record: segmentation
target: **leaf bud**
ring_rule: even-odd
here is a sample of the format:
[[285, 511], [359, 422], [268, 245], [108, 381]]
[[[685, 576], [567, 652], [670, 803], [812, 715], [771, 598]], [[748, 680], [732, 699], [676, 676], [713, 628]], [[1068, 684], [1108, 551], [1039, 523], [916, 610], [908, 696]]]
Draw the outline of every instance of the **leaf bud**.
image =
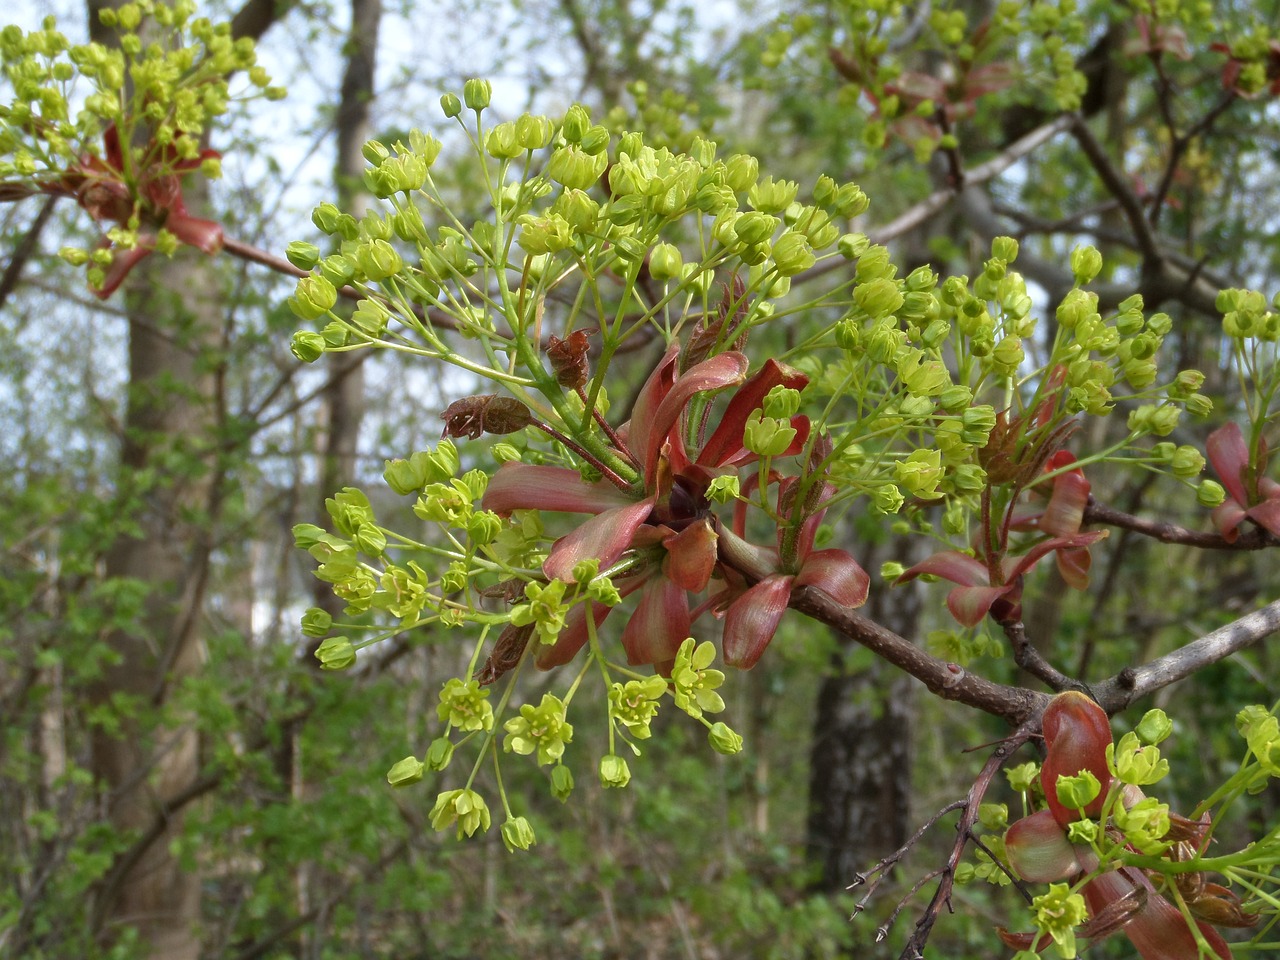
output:
[[803, 234], [789, 230], [782, 234], [772, 248], [772, 256], [780, 275], [784, 277], [794, 276], [812, 267], [816, 259], [809, 242]]
[[412, 756], [408, 756], [392, 766], [386, 775], [388, 783], [395, 787], [402, 787], [418, 782], [423, 778], [425, 770], [424, 764]]
[[479, 112], [484, 110], [490, 105], [492, 93], [492, 85], [488, 80], [478, 79], [470, 79], [464, 82], [463, 101], [467, 108]]
[[1216, 481], [1210, 479], [1206, 479], [1201, 481], [1197, 487], [1197, 500], [1200, 505], [1211, 508], [1221, 505], [1225, 501], [1226, 493], [1222, 485]]
[[308, 637], [317, 638], [323, 637], [329, 633], [332, 627], [332, 616], [322, 608], [312, 607], [305, 612], [301, 621], [303, 634]]
[[535, 833], [526, 817], [513, 817], [504, 822], [501, 828], [501, 833], [504, 844], [510, 853], [519, 850], [528, 850], [536, 841]]
[[322, 641], [315, 653], [316, 659], [320, 661], [321, 669], [334, 671], [347, 669], [355, 663], [356, 653], [353, 645], [347, 637], [331, 637]]
[[1096, 278], [1102, 268], [1102, 257], [1098, 250], [1091, 245], [1083, 245], [1075, 247], [1070, 256], [1070, 265], [1077, 285], [1084, 285]]
[[709, 743], [716, 752], [725, 755], [735, 755], [743, 750], [743, 738], [721, 721], [717, 721], [710, 728], [708, 734]]

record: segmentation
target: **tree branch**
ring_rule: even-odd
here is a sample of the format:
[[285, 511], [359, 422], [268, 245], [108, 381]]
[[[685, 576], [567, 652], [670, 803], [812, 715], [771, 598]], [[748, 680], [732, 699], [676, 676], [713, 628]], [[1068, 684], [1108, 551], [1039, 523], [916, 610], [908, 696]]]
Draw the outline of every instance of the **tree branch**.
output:
[[1096, 700], [1111, 714], [1121, 711], [1134, 701], [1172, 684], [1259, 642], [1280, 630], [1280, 600], [1277, 600], [1165, 655], [1142, 666], [1126, 668], [1114, 677], [1090, 687]]
[[1173, 523], [1144, 519], [1104, 505], [1090, 497], [1083, 518], [1083, 523], [1099, 523], [1133, 531], [1164, 543], [1190, 546], [1202, 549], [1233, 551], [1251, 551], [1280, 546], [1280, 539], [1261, 528], [1255, 527], [1239, 535], [1236, 539], [1229, 541], [1219, 533], [1193, 531]]
[[833, 628], [923, 683], [934, 694], [943, 699], [957, 701], [1003, 719], [1016, 727], [1039, 713], [1050, 699], [1047, 694], [997, 683], [968, 672], [958, 665], [930, 655], [904, 638], [873, 621], [837, 603], [822, 591], [804, 586], [792, 594], [790, 607]]

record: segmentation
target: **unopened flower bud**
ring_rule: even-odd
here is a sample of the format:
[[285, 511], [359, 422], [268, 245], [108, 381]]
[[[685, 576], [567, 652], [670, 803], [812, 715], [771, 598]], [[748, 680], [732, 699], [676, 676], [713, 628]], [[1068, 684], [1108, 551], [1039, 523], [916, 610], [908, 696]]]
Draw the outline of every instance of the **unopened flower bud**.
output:
[[896, 514], [905, 502], [905, 498], [896, 485], [886, 484], [877, 488], [872, 499], [872, 505], [875, 512], [887, 515]]
[[478, 79], [471, 79], [464, 82], [463, 101], [467, 108], [476, 111], [482, 111], [490, 105], [492, 93], [492, 85], [488, 80]]
[[391, 154], [387, 147], [378, 140], [371, 139], [365, 142], [362, 148], [362, 153], [367, 162], [376, 167], [391, 156]]
[[1187, 398], [1184, 402], [1186, 410], [1194, 416], [1202, 418], [1207, 416], [1212, 413], [1214, 406], [1213, 401], [1208, 397], [1202, 394], [1196, 394]]
[[356, 254], [357, 265], [370, 282], [378, 282], [393, 276], [403, 269], [404, 263], [398, 252], [385, 240], [375, 240], [361, 247]]
[[809, 242], [803, 234], [788, 230], [772, 246], [772, 256], [780, 275], [784, 277], [794, 276], [812, 267], [816, 259]]
[[1211, 479], [1205, 479], [1200, 482], [1197, 488], [1197, 500], [1200, 505], [1211, 508], [1219, 506], [1224, 502], [1226, 495], [1225, 490], [1221, 484]]
[[524, 150], [536, 150], [544, 148], [550, 143], [554, 133], [554, 125], [548, 117], [524, 114], [516, 122], [516, 129], [517, 141]]
[[585, 190], [593, 186], [603, 174], [608, 162], [607, 154], [591, 155], [577, 146], [570, 144], [555, 151], [548, 162], [545, 173], [548, 178], [565, 186], [566, 190]]
[[683, 258], [678, 248], [669, 243], [660, 243], [655, 247], [650, 255], [649, 268], [654, 279], [660, 282], [666, 282], [680, 277], [683, 266]]
[[1186, 479], [1197, 476], [1203, 471], [1205, 464], [1205, 458], [1195, 447], [1188, 445], [1182, 445], [1177, 448], [1171, 460], [1171, 469], [1175, 477]]
[[321, 642], [315, 653], [316, 659], [320, 661], [321, 669], [334, 671], [347, 669], [356, 662], [356, 653], [353, 645], [347, 637], [331, 637]]
[[326, 202], [317, 206], [312, 212], [312, 222], [317, 228], [327, 235], [333, 235], [338, 229], [338, 224], [341, 213], [334, 204]]
[[834, 203], [837, 212], [842, 216], [850, 218], [857, 217], [867, 210], [870, 202], [868, 197], [856, 184], [848, 183], [839, 188]]
[[393, 765], [386, 775], [388, 783], [395, 787], [403, 787], [419, 781], [423, 778], [425, 770], [424, 764], [411, 755]]
[[771, 176], [767, 176], [749, 189], [748, 199], [754, 209], [766, 213], [782, 213], [794, 200], [798, 191], [798, 182], [784, 180], [775, 182]]
[[1070, 256], [1070, 265], [1077, 285], [1087, 284], [1097, 277], [1102, 267], [1102, 257], [1098, 250], [1089, 244], [1074, 248]]
[[292, 264], [300, 269], [309, 271], [314, 268], [319, 260], [320, 254], [319, 248], [313, 244], [300, 241], [293, 241], [286, 247], [286, 257]]
[[322, 608], [312, 607], [305, 612], [302, 618], [302, 632], [306, 637], [319, 638], [326, 636], [332, 628], [332, 616]]
[[447, 768], [452, 758], [454, 751], [454, 745], [448, 737], [442, 736], [432, 741], [424, 759], [424, 766], [431, 771], [438, 772]]
[[535, 834], [527, 818], [522, 816], [509, 819], [501, 826], [501, 833], [504, 844], [510, 853], [519, 850], [528, 850], [536, 841]]
[[488, 154], [496, 159], [503, 160], [513, 159], [521, 155], [525, 149], [519, 141], [515, 122], [505, 121], [491, 128], [485, 138], [485, 149]]
[[715, 751], [723, 755], [735, 755], [743, 750], [743, 738], [721, 721], [716, 721], [709, 730], [708, 737], [710, 744]]
[[298, 280], [295, 296], [289, 299], [289, 304], [294, 314], [305, 320], [314, 320], [324, 315], [336, 304], [337, 293], [333, 284], [321, 276], [311, 275]]
[[625, 759], [614, 754], [610, 754], [601, 758], [599, 766], [599, 778], [602, 785], [607, 788], [621, 788], [626, 787], [632, 777]]
[[461, 112], [462, 108], [462, 104], [459, 98], [455, 94], [447, 93], [440, 97], [440, 105], [443, 113], [446, 118], [451, 119], [456, 118]]
[[312, 363], [325, 353], [325, 340], [320, 334], [313, 331], [297, 331], [291, 337], [290, 350], [294, 357], [304, 363]]
[[864, 233], [849, 233], [841, 236], [837, 242], [837, 252], [847, 260], [855, 260], [863, 254], [869, 245], [869, 240]]
[[551, 770], [551, 792], [554, 797], [562, 802], [566, 801], [574, 788], [574, 779], [569, 768], [559, 763]]
[[725, 159], [725, 184], [736, 193], [748, 191], [755, 185], [758, 178], [759, 170], [758, 160], [753, 156], [742, 154], [737, 154]]
[[1016, 239], [1006, 236], [1001, 236], [993, 239], [992, 244], [992, 257], [1001, 261], [1006, 264], [1011, 263], [1016, 259], [1019, 251], [1019, 245]]
[[879, 278], [860, 283], [853, 289], [853, 298], [855, 303], [872, 317], [877, 319], [895, 314], [905, 301], [896, 281], [884, 278]]

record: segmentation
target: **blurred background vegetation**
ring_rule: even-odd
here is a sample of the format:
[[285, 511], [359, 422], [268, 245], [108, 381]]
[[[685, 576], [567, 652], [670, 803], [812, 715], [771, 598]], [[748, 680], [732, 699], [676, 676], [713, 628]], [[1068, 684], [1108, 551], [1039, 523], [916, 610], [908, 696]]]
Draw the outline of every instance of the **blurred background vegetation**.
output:
[[[303, 608], [334, 604], [288, 533], [295, 522], [324, 522], [323, 498], [351, 482], [378, 489], [384, 462], [435, 442], [442, 406], [472, 390], [460, 375], [361, 353], [302, 370], [288, 353], [290, 280], [234, 258], [152, 258], [123, 296], [99, 304], [55, 252], [71, 237], [92, 243], [77, 210], [33, 200], [3, 208], [0, 364], [0, 955], [33, 960], [160, 958], [806, 958], [891, 956], [910, 928], [912, 906], [882, 940], [878, 931], [907, 889], [940, 863], [953, 838], [944, 819], [854, 920], [858, 874], [898, 847], [925, 818], [964, 794], [1000, 726], [933, 698], [821, 627], [790, 614], [762, 665], [733, 685], [728, 714], [749, 750], [735, 759], [710, 754], [701, 735], [672, 722], [634, 764], [631, 789], [606, 792], [581, 768], [575, 802], [563, 807], [537, 784], [521, 785], [540, 841], [529, 855], [508, 855], [496, 833], [465, 844], [429, 829], [430, 784], [392, 791], [386, 769], [436, 736], [436, 693], [467, 659], [448, 635], [416, 635], [375, 650], [347, 674], [321, 674], [296, 624]], [[1274, 23], [1276, 5], [1217, 2], [1190, 38], [1192, 61], [1133, 54], [1134, 10], [1126, 3], [1082, 2], [1079, 30], [1026, 28], [1031, 4], [880, 4], [854, 0], [465, 0], [452, 4], [249, 0], [244, 8], [210, 3], [206, 12], [254, 38], [289, 100], [235, 108], [210, 140], [224, 155], [225, 178], [198, 201], [234, 237], [273, 252], [314, 235], [309, 209], [323, 199], [360, 204], [361, 143], [423, 125], [462, 155], [436, 99], [474, 75], [493, 78], [498, 113], [561, 112], [579, 100], [612, 125], [678, 145], [699, 131], [761, 158], [761, 170], [811, 185], [818, 172], [858, 181], [874, 201], [862, 229], [872, 234], [949, 182], [948, 163], [906, 128], [881, 122], [829, 49], [854, 57], [868, 39], [864, 20], [882, 8], [888, 55], [920, 75], [953, 80], [960, 53], [934, 14], [964, 13], [966, 38], [986, 19], [1016, 27], [984, 55], [1015, 80], [960, 106], [954, 122], [965, 164], [979, 164], [1061, 113], [1062, 48], [1084, 79], [1079, 108], [1133, 191], [1156, 189], [1177, 139], [1160, 110], [1170, 91], [1184, 131], [1224, 96], [1210, 44]], [[1018, 235], [1044, 310], [1071, 284], [1066, 252], [1088, 240], [1106, 253], [1109, 303], [1138, 291], [1174, 317], [1176, 358], [1223, 388], [1222, 336], [1195, 285], [1275, 287], [1278, 114], [1265, 97], [1237, 102], [1182, 152], [1159, 233], [1162, 254], [1185, 282], [1158, 287], [1114, 193], [1072, 137], [1060, 133], [1010, 169], [890, 237], [899, 264], [973, 274], [998, 234]], [[1096, 550], [1092, 590], [1069, 598], [1051, 570], [1028, 586], [1028, 630], [1052, 661], [1084, 677], [1102, 677], [1210, 630], [1277, 593], [1277, 574], [1258, 554], [1209, 556], [1120, 533]], [[1277, 698], [1275, 651], [1264, 644], [1160, 695], [1179, 726], [1170, 754], [1184, 810], [1235, 763], [1234, 710]], [[1000, 639], [952, 635], [939, 586], [891, 589], [875, 579], [872, 614], [900, 633], [1006, 683], [1020, 679]], [[1002, 957], [992, 928], [1008, 920], [1008, 889], [963, 887], [932, 938], [931, 957]], [[1094, 494], [1126, 510], [1204, 527], [1204, 513], [1174, 484], [1097, 474]], [[868, 570], [911, 556], [888, 524], [866, 516], [841, 535]], [[29, 29], [53, 11], [68, 35], [84, 38], [99, 0], [87, 6], [28, 3], [7, 14]], [[1274, 822], [1280, 796], [1272, 789], [1233, 830]], [[474, 193], [460, 164], [450, 184], [462, 209]], [[590, 749], [606, 729], [581, 717], [577, 738]], [[1091, 956], [1125, 957], [1127, 944], [1108, 942]], [[634, 355], [638, 381], [658, 344]]]

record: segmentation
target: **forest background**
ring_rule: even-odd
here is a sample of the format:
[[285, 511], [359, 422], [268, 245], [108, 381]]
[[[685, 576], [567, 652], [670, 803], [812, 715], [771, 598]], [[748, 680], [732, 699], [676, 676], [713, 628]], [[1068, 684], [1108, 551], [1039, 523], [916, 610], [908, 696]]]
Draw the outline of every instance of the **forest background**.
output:
[[[292, 278], [280, 257], [289, 241], [317, 239], [310, 212], [323, 199], [357, 211], [364, 203], [362, 144], [424, 127], [445, 143], [434, 173], [459, 210], [481, 202], [461, 137], [440, 113], [439, 94], [489, 76], [497, 120], [586, 104], [600, 122], [686, 148], [699, 133], [808, 190], [820, 173], [858, 182], [873, 202], [854, 225], [910, 269], [929, 263], [940, 275], [979, 274], [997, 236], [1015, 236], [1035, 309], [1047, 315], [1075, 282], [1070, 250], [1089, 242], [1105, 254], [1096, 288], [1105, 311], [1136, 293], [1172, 317], [1171, 364], [1201, 369], [1218, 411], [1180, 426], [1177, 443], [1196, 445], [1239, 410], [1216, 291], [1276, 288], [1277, 144], [1275, 4], [918, 4], [546, 0], [439, 4], [249, 2], [200, 10], [259, 43], [260, 58], [289, 97], [236, 103], [209, 134], [224, 175], [188, 185], [186, 203], [224, 226], [227, 253], [148, 258], [113, 299], [96, 299], [58, 249], [96, 243], [96, 228], [75, 204], [37, 196], [4, 206], [0, 292], [0, 577], [0, 954], [24, 958], [489, 957], [815, 957], [896, 955], [912, 929], [908, 918], [880, 932], [903, 893], [946, 860], [953, 838], [945, 828], [927, 836], [855, 918], [855, 880], [971, 785], [984, 755], [965, 752], [1009, 733], [1002, 722], [940, 699], [834, 631], [790, 613], [761, 665], [726, 686], [727, 710], [748, 751], [717, 757], [698, 730], [662, 721], [627, 790], [603, 790], [585, 768], [572, 804], [556, 803], [533, 768], [512, 774], [540, 838], [529, 854], [510, 855], [496, 830], [463, 843], [429, 828], [429, 786], [389, 787], [387, 770], [436, 736], [439, 685], [466, 668], [471, 652], [426, 629], [373, 648], [345, 673], [323, 673], [297, 623], [305, 608], [342, 609], [290, 532], [297, 523], [329, 524], [324, 500], [346, 485], [381, 490], [384, 462], [436, 444], [444, 407], [478, 388], [465, 375], [387, 352], [336, 353], [305, 367], [290, 353]], [[1151, 470], [1091, 471], [1096, 501], [1168, 526], [1119, 525], [1093, 552], [1092, 586], [1069, 593], [1053, 568], [1027, 576], [1024, 622], [1038, 653], [1075, 677], [1106, 678], [1232, 622], [1276, 597], [1277, 577], [1264, 552], [1198, 548], [1186, 531], [1212, 528], [1193, 491]], [[879, 567], [925, 556], [896, 515], [869, 510], [850, 515], [838, 536], [873, 576], [867, 616], [949, 662], [1039, 690], [995, 625], [958, 632], [939, 584], [889, 587]], [[1130, 708], [1120, 726], [1158, 704], [1175, 716], [1179, 798], [1190, 808], [1237, 764], [1236, 710], [1277, 699], [1274, 647], [1243, 648]], [[978, 883], [957, 887], [927, 955], [954, 958], [1002, 955], [994, 927], [1010, 923], [1010, 892]], [[51, 11], [72, 39], [110, 39], [89, 7], [32, 5], [5, 16], [31, 31]], [[1234, 829], [1248, 837], [1275, 825], [1280, 794], [1272, 782]], [[624, 358], [636, 387], [662, 350], [653, 337]], [[605, 719], [577, 719], [579, 748], [603, 751]], [[790, 344], [782, 324], [753, 333], [753, 356]], [[1094, 447], [1124, 428], [1122, 417], [1089, 424]], [[377, 509], [414, 521], [389, 491]], [[525, 700], [546, 688], [542, 675], [522, 679]], [[1109, 940], [1095, 955], [1125, 957], [1128, 944]], [[868, 70], [892, 62], [911, 80]]]

